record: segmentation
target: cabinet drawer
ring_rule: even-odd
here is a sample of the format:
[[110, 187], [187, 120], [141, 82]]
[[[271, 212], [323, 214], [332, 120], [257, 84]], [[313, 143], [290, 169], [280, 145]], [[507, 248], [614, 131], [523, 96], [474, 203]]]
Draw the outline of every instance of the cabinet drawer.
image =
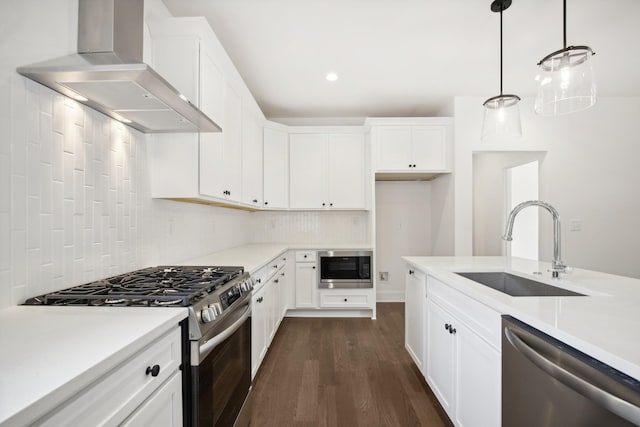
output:
[[322, 292], [320, 298], [320, 307], [331, 307], [335, 308], [340, 307], [349, 307], [347, 308], [355, 307], [359, 308], [364, 307], [369, 307], [369, 294], [337, 294], [326, 292]]
[[315, 262], [316, 260], [316, 256], [317, 252], [315, 251], [296, 251], [296, 262]]
[[427, 276], [427, 298], [432, 300], [447, 310], [472, 330], [492, 345], [497, 349], [501, 349], [501, 318], [500, 313], [469, 297], [431, 276]]
[[[115, 425], [120, 423], [139, 406], [165, 381], [177, 371], [181, 362], [181, 337], [180, 328], [175, 328], [132, 357], [71, 399], [66, 403], [34, 424], [40, 426], [57, 426], [100, 425], [106, 424]], [[160, 367], [158, 374], [154, 377], [151, 373], [147, 374], [147, 368], [153, 368], [156, 364]]]

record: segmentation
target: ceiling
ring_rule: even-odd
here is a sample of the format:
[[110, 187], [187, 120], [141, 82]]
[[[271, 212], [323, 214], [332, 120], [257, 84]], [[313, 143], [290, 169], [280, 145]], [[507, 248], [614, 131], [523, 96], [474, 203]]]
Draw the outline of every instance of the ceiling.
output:
[[[453, 97], [457, 95], [490, 97], [499, 94], [499, 14], [491, 12], [488, 0], [163, 0], [174, 16], [206, 16], [267, 118], [356, 118], [382, 116], [444, 116], [453, 114]], [[599, 96], [640, 96], [640, 55], [637, 48], [640, 37], [640, 0], [567, 0], [568, 44], [589, 45], [595, 52], [594, 63]], [[503, 15], [504, 47], [504, 92], [525, 96], [535, 96], [536, 63], [545, 55], [562, 47], [562, 0], [513, 0], [513, 4]], [[335, 70], [340, 79], [332, 83], [325, 81], [325, 74]]]

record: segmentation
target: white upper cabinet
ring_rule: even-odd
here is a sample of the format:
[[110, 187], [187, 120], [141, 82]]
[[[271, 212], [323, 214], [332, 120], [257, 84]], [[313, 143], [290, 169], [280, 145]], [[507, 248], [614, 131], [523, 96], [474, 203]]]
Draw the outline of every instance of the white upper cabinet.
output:
[[[170, 198], [179, 200], [256, 209], [262, 207], [262, 124], [264, 117], [220, 43], [204, 18], [170, 18], [148, 21], [153, 47], [152, 63], [155, 69], [190, 101], [221, 126], [223, 132], [217, 133], [156, 134], [151, 136], [149, 147], [152, 197]], [[243, 159], [243, 144], [248, 158]]]
[[197, 106], [215, 122], [224, 128], [223, 105], [224, 75], [220, 67], [214, 59], [214, 55], [207, 46], [204, 35], [191, 31], [187, 33], [186, 28], [189, 22], [175, 18], [149, 22], [149, 26], [153, 36], [153, 67], [159, 73], [177, 89], [192, 103]]
[[322, 209], [329, 206], [328, 193], [328, 134], [290, 134], [290, 208]]
[[263, 202], [263, 206], [268, 209], [284, 209], [288, 208], [289, 191], [289, 146], [288, 135], [286, 130], [264, 127], [263, 154], [263, 176], [264, 180], [263, 185], [264, 193]]
[[200, 151], [200, 191], [203, 195], [234, 201], [241, 201], [242, 185], [242, 102], [240, 97], [231, 85], [226, 84], [224, 94], [224, 127], [222, 133], [201, 134]]
[[263, 132], [262, 121], [253, 114], [245, 110], [242, 116], [242, 201], [247, 204], [261, 207], [263, 203]]
[[371, 125], [376, 157], [376, 171], [382, 179], [386, 176], [391, 179], [401, 178], [403, 174], [416, 173], [427, 174], [432, 173], [436, 174], [441, 173], [451, 172], [452, 119], [448, 118], [421, 118], [409, 119], [401, 118], [399, 119], [369, 119], [368, 121]]
[[329, 136], [329, 163], [328, 178], [329, 200], [333, 208], [340, 209], [366, 209], [366, 203], [365, 168], [366, 162], [364, 134], [336, 134]]
[[295, 209], [366, 209], [366, 202], [365, 169], [366, 161], [364, 135], [360, 133], [290, 133], [290, 208]]

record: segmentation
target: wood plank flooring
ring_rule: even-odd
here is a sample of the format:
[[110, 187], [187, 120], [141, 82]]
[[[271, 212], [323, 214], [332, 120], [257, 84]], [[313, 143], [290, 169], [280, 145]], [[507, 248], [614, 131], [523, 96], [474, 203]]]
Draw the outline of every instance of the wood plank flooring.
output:
[[284, 318], [254, 382], [251, 426], [368, 426], [450, 426], [450, 422], [441, 409], [404, 347], [404, 303], [377, 303], [377, 320], [361, 318]]

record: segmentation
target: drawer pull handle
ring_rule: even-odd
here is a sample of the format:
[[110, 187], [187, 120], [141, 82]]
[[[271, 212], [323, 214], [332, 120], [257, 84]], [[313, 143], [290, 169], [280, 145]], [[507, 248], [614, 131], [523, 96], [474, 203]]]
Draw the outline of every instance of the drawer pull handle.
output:
[[344, 298], [344, 302], [348, 302], [348, 299], [346, 298]]
[[157, 377], [160, 371], [160, 366], [156, 364], [157, 365], [153, 365], [153, 367], [147, 367], [146, 370], [146, 375], [152, 374], [150, 375], [153, 377]]

